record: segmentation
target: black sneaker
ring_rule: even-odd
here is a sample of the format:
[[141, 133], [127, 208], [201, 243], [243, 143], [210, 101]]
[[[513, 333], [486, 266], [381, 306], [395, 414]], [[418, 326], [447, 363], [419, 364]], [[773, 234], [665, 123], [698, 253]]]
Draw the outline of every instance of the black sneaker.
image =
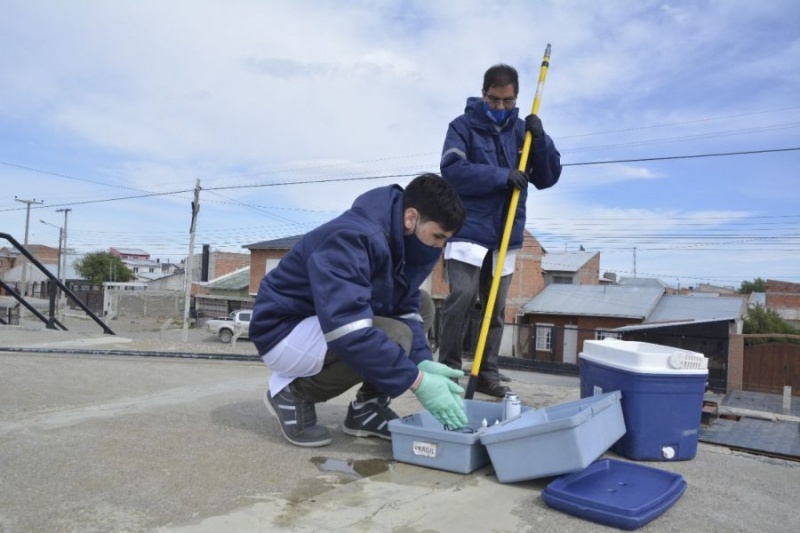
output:
[[317, 424], [317, 420], [314, 403], [297, 399], [291, 391], [291, 384], [273, 397], [268, 388], [265, 393], [264, 402], [269, 411], [279, 420], [281, 430], [285, 438], [294, 445], [305, 447], [318, 447], [330, 444], [332, 440], [331, 436], [327, 429]]
[[360, 408], [354, 407], [354, 402], [350, 403], [343, 428], [344, 433], [352, 436], [361, 437], [368, 437], [372, 436], [381, 438], [391, 440], [391, 434], [388, 427], [389, 421], [399, 417], [389, 406], [390, 400], [387, 396], [382, 396], [364, 403]]

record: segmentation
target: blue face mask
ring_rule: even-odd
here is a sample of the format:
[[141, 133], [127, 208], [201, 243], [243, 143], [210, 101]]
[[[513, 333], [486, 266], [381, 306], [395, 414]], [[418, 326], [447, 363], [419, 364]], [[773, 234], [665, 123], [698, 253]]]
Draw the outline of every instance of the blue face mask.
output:
[[408, 235], [404, 235], [404, 239], [405, 259], [406, 263], [413, 265], [422, 266], [430, 264], [438, 259], [443, 249], [437, 247], [426, 245], [416, 236], [416, 225], [414, 232]]
[[495, 123], [499, 125], [504, 123], [508, 118], [510, 116], [511, 110], [503, 109], [497, 110], [493, 109], [489, 106], [487, 102], [483, 102], [483, 107], [487, 116]]

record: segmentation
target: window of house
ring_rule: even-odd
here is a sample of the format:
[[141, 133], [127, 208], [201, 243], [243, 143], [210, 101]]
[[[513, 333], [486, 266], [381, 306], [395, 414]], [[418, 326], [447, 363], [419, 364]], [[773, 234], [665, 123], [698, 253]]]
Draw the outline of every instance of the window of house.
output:
[[280, 258], [266, 258], [265, 274], [268, 273], [273, 269], [278, 266], [279, 262], [280, 262]]
[[618, 332], [614, 332], [606, 330], [598, 329], [595, 332], [595, 340], [602, 340], [607, 338], [614, 339], [620, 339], [622, 335]]
[[536, 332], [536, 351], [552, 351], [552, 339], [553, 325], [537, 325]]
[[559, 276], [555, 275], [557, 276], [553, 276], [553, 283], [556, 284], [572, 284], [573, 280], [571, 276]]

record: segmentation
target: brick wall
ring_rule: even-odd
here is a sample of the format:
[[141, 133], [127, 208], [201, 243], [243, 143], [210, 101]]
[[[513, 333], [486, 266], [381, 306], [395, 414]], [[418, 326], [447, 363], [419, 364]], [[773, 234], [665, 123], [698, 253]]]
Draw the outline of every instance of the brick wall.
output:
[[599, 281], [600, 253], [598, 252], [588, 261], [581, 267], [577, 273], [577, 284], [586, 285], [597, 285], [601, 282]]
[[289, 250], [261, 250], [253, 249], [250, 255], [250, 274], [249, 293], [256, 294], [261, 281], [266, 272], [266, 267], [267, 259], [281, 259]]
[[28, 250], [38, 261], [44, 264], [57, 264], [59, 255], [58, 248], [55, 248], [42, 245], [29, 245]]
[[213, 265], [210, 269], [209, 278], [214, 279], [240, 269], [251, 265], [251, 254], [230, 252], [213, 251], [211, 254]]
[[641, 319], [618, 318], [608, 317], [578, 317], [559, 315], [538, 315], [530, 314], [525, 316], [525, 323], [532, 325], [552, 325], [558, 328], [555, 341], [555, 361], [563, 362], [564, 358], [563, 351], [563, 326], [577, 327], [577, 348], [578, 352], [582, 351], [585, 340], [595, 340], [595, 329], [612, 330], [623, 326], [641, 323]]
[[744, 350], [744, 336], [740, 334], [730, 334], [729, 338], [728, 351], [727, 385], [726, 390], [728, 392], [735, 390], [742, 390], [743, 386]]

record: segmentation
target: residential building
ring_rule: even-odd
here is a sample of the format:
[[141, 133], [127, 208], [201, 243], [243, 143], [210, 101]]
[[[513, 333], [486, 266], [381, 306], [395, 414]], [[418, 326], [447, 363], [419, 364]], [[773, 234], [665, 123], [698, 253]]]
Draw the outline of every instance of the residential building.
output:
[[109, 247], [109, 254], [122, 260], [141, 260], [145, 261], [150, 259], [150, 254], [144, 250], [131, 248], [121, 248]]
[[662, 286], [642, 284], [615, 286], [583, 286], [551, 285], [524, 307], [524, 322], [530, 325], [528, 330], [521, 332], [518, 342], [520, 356], [552, 363], [576, 365], [585, 340], [610, 337], [645, 341], [702, 352], [709, 360], [709, 381], [712, 388], [725, 391], [730, 344], [729, 337], [742, 333], [743, 321], [747, 307], [747, 298], [741, 295], [728, 297], [712, 295], [669, 295]]
[[553, 283], [565, 284], [597, 285], [601, 282], [599, 276], [600, 252], [576, 251], [578, 252], [549, 252], [541, 259], [541, 267], [544, 277], [544, 284], [549, 285]]
[[767, 309], [773, 310], [786, 322], [796, 328], [800, 328], [800, 283], [795, 283], [768, 279], [766, 282], [766, 297], [765, 301]]

